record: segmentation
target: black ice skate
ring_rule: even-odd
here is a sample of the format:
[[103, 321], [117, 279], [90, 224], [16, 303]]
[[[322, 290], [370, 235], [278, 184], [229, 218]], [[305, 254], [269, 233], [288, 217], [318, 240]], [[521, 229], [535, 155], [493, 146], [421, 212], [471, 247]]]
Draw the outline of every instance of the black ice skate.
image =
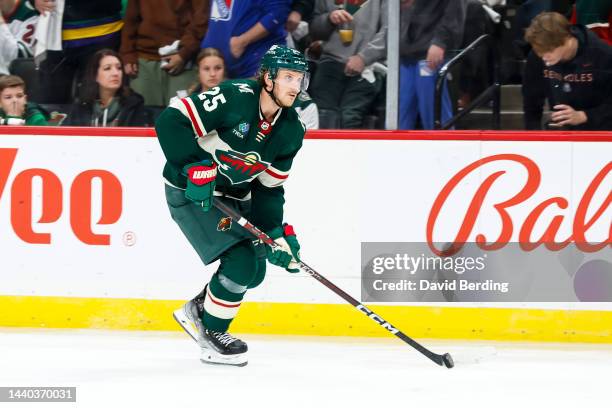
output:
[[217, 332], [204, 329], [204, 337], [209, 347], [202, 347], [200, 360], [205, 363], [216, 364], [223, 364], [240, 366], [244, 366], [248, 363], [247, 356], [248, 347], [246, 343], [241, 340], [234, 337], [226, 332]]
[[201, 348], [201, 361], [206, 363], [244, 366], [248, 363], [246, 353], [248, 349], [246, 343], [224, 332], [216, 332], [206, 329], [199, 317], [203, 311], [204, 298], [206, 291], [206, 287], [201, 294], [178, 309], [173, 314], [174, 318]]

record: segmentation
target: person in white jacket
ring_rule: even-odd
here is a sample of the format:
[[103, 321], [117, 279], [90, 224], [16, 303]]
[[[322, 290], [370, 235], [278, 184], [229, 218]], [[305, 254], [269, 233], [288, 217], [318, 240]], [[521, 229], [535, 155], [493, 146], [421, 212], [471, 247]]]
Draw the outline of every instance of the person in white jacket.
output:
[[0, 0], [0, 74], [9, 74], [9, 67], [11, 62], [18, 58], [27, 58], [33, 56], [34, 35], [39, 15], [31, 4], [26, 0]]

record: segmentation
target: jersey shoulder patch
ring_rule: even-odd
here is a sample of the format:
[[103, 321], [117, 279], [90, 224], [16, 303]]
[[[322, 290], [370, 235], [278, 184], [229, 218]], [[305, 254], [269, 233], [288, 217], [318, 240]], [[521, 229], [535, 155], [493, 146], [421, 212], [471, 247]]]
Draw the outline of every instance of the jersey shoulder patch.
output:
[[223, 82], [219, 85], [220, 91], [228, 101], [228, 110], [233, 111], [243, 111], [247, 106], [251, 106], [255, 102], [259, 103], [259, 92], [256, 81], [240, 79], [242, 80], [228, 80]]
[[253, 96], [257, 95], [259, 91], [257, 81], [245, 79], [238, 79], [234, 80], [226, 80], [219, 85], [229, 90], [233, 93], [240, 95], [249, 95]]

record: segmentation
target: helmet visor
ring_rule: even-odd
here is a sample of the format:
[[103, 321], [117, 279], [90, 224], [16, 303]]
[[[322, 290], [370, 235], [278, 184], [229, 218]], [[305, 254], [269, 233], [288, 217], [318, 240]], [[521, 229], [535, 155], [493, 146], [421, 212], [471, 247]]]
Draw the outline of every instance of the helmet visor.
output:
[[309, 72], [296, 71], [292, 70], [284, 69], [280, 69], [276, 76], [275, 81], [276, 82], [283, 85], [283, 86], [293, 88], [300, 91], [306, 91], [309, 85], [310, 80], [310, 76]]

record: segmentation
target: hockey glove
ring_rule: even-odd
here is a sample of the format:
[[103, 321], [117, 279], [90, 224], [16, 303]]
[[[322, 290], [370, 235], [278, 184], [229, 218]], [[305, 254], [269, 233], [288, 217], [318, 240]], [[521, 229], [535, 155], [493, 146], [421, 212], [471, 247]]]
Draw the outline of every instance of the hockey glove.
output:
[[212, 206], [212, 201], [216, 183], [215, 179], [217, 174], [217, 166], [210, 160], [204, 160], [202, 161], [186, 165], [183, 169], [183, 173], [187, 178], [187, 186], [185, 192], [185, 197], [202, 207], [203, 211], [208, 212]]
[[300, 246], [298, 242], [292, 226], [285, 223], [282, 227], [278, 227], [269, 232], [268, 235], [280, 246], [276, 248], [273, 248], [266, 244], [267, 258], [270, 263], [284, 268], [291, 273], [295, 273], [299, 272], [298, 263], [300, 260], [299, 254]]

